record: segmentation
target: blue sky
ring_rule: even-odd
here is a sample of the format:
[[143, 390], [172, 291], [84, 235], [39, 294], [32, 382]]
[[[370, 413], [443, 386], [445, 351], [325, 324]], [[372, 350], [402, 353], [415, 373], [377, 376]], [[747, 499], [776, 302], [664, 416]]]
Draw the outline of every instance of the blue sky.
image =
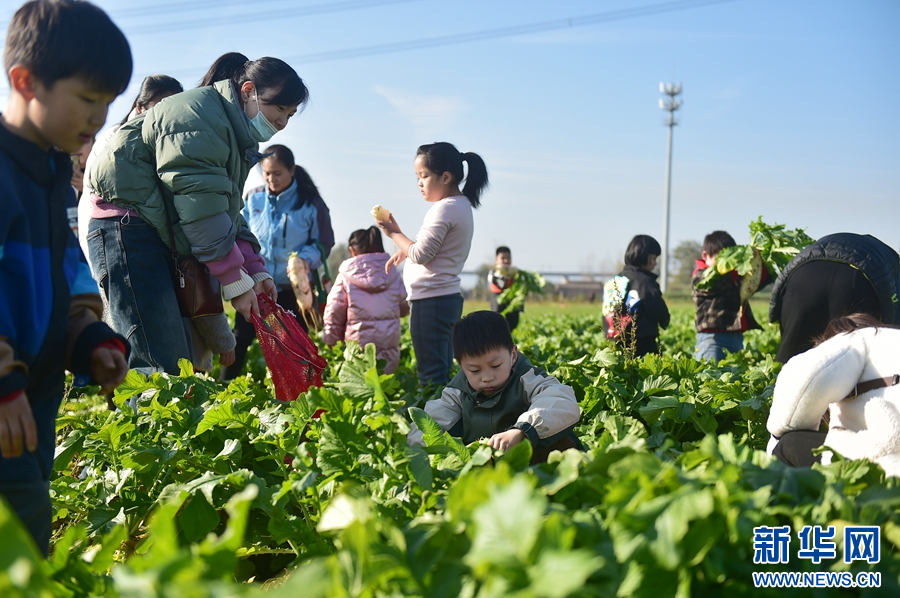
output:
[[[390, 208], [407, 234], [414, 235], [428, 206], [417, 191], [412, 165], [417, 145], [440, 140], [483, 155], [493, 183], [476, 215], [476, 232], [467, 268], [492, 261], [496, 244], [510, 244], [517, 265], [539, 270], [606, 271], [614, 267], [632, 236], [642, 232], [662, 240], [666, 135], [658, 92], [659, 81], [682, 81], [684, 103], [675, 132], [670, 246], [722, 228], [746, 242], [749, 222], [757, 217], [806, 229], [814, 237], [841, 231], [873, 234], [895, 248], [900, 246], [900, 81], [900, 3], [891, 0], [831, 1], [738, 0], [588, 25], [452, 45], [311, 62], [315, 54], [544, 22], [672, 2], [557, 0], [553, 2], [480, 0], [302, 1], [161, 0], [156, 4], [99, 0], [131, 41], [136, 64], [132, 86], [110, 111], [110, 123], [123, 116], [145, 74], [166, 72], [192, 87], [212, 61], [224, 51], [238, 50], [252, 58], [268, 55], [287, 59], [311, 87], [308, 109], [272, 140], [290, 146], [315, 180], [330, 207], [338, 240], [372, 223], [368, 211], [377, 202]], [[298, 11], [324, 5], [344, 10], [298, 16]], [[19, 3], [3, 1], [0, 22], [6, 22]]]

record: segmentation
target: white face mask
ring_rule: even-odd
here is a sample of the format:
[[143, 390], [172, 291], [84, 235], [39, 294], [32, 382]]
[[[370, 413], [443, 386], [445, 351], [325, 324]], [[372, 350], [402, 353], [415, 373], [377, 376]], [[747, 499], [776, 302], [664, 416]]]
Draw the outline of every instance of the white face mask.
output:
[[270, 140], [278, 130], [265, 116], [261, 111], [257, 91], [256, 96], [256, 101], [258, 109], [257, 115], [251, 119], [249, 119], [251, 127], [251, 135], [255, 141], [262, 143]]

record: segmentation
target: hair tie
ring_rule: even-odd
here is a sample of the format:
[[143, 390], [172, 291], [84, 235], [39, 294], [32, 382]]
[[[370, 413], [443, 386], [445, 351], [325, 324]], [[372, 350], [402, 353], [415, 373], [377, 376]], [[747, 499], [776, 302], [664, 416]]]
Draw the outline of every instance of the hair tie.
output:
[[461, 160], [464, 161], [466, 161], [465, 153], [463, 152], [459, 152]]

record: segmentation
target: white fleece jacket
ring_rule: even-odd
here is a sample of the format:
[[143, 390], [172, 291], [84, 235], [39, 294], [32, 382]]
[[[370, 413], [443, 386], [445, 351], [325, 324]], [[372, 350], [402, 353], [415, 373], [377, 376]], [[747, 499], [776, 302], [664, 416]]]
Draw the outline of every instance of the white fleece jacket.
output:
[[[772, 435], [778, 437], [789, 431], [818, 429], [819, 422], [826, 410], [830, 410], [830, 429], [823, 444], [849, 459], [868, 459], [881, 465], [887, 474], [900, 477], [900, 385], [876, 389], [846, 400], [858, 383], [900, 374], [900, 329], [866, 328], [836, 336], [809, 350], [794, 357], [784, 366], [777, 379], [767, 428]], [[830, 463], [831, 452], [823, 454], [823, 463]], [[769, 452], [775, 447], [770, 441]]]

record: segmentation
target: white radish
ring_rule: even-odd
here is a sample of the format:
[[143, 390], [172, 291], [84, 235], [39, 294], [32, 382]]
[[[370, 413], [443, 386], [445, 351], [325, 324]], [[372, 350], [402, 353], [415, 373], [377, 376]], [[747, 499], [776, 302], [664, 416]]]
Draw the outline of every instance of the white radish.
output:
[[761, 281], [763, 266], [763, 261], [760, 251], [755, 247], [753, 247], [753, 256], [751, 260], [751, 269], [742, 279], [740, 289], [740, 298], [742, 306], [758, 289]]
[[370, 212], [376, 221], [389, 221], [391, 217], [391, 212], [386, 208], [380, 205], [376, 205]]
[[308, 328], [318, 329], [318, 313], [313, 307], [313, 293], [310, 282], [309, 273], [309, 267], [305, 259], [301, 259], [295, 251], [289, 258], [287, 266], [287, 273], [290, 281], [302, 316]]

